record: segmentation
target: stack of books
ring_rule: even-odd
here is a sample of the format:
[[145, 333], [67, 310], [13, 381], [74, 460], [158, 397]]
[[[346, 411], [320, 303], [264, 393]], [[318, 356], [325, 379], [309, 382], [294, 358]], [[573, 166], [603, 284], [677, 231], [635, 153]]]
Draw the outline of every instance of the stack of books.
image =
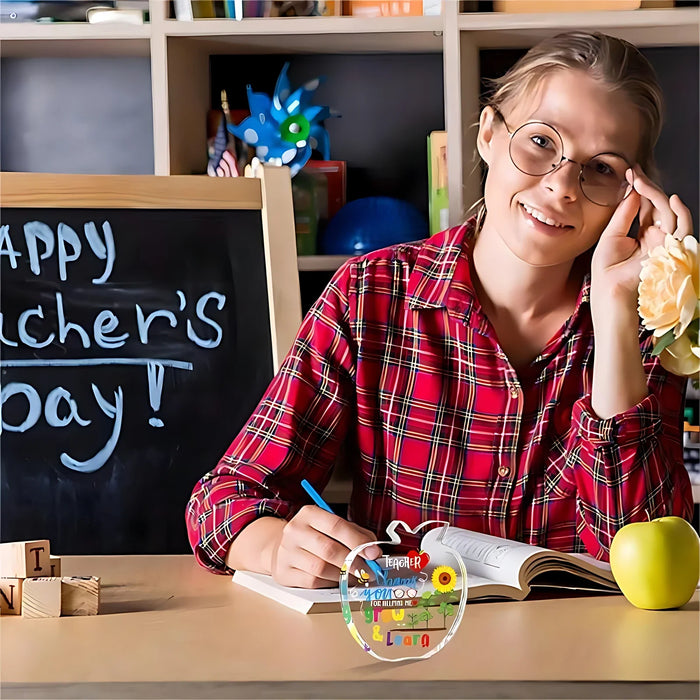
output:
[[224, 18], [240, 20], [246, 18], [279, 17], [310, 16], [336, 16], [342, 14], [342, 0], [305, 0], [301, 1], [289, 0], [173, 0], [176, 19], [186, 21], [197, 19], [216, 18]]
[[235, 19], [269, 17], [329, 16], [339, 16], [343, 15], [368, 18], [437, 15], [441, 13], [442, 0], [173, 0], [175, 19], [189, 21], [202, 18], [226, 18]]

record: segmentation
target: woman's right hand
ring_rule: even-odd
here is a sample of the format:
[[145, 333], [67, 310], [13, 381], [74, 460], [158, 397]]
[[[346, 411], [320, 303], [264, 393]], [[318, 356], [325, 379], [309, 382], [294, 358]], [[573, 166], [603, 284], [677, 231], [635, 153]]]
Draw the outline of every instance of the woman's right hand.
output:
[[[281, 531], [279, 542], [272, 548], [271, 573], [276, 582], [283, 585], [304, 588], [314, 588], [333, 587], [338, 585], [341, 568], [349, 552], [357, 546], [376, 540], [375, 534], [315, 505], [308, 505], [301, 508], [295, 516], [285, 524]], [[376, 544], [362, 552], [364, 558], [374, 559], [381, 555], [381, 550]], [[363, 563], [361, 559], [357, 563], [357, 568], [362, 568]]]

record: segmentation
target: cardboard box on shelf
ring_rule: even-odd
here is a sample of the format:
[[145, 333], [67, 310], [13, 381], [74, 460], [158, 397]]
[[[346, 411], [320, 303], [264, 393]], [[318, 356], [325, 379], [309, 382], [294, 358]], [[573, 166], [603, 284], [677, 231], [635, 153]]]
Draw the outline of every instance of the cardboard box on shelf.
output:
[[676, 0], [493, 0], [493, 10], [498, 12], [517, 13], [548, 13], [591, 11], [674, 8]]
[[508, 13], [553, 13], [610, 10], [631, 10], [640, 8], [641, 0], [494, 0], [493, 5], [494, 11]]
[[344, 10], [344, 14], [355, 16], [372, 18], [386, 16], [423, 16], [423, 0], [346, 0]]

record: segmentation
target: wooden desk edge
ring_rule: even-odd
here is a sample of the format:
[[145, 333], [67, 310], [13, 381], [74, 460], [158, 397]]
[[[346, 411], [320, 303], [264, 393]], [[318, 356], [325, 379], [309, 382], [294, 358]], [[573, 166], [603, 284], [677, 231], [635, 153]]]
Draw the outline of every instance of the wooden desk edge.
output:
[[225, 698], [232, 700], [263, 697], [269, 700], [300, 698], [319, 700], [335, 697], [404, 700], [423, 698], [438, 700], [442, 698], [478, 699], [501, 698], [535, 698], [542, 699], [570, 697], [615, 699], [633, 697], [637, 698], [685, 700], [697, 699], [700, 693], [700, 684], [696, 682], [670, 681], [666, 682], [622, 681], [609, 682], [585, 681], [412, 681], [323, 681], [189, 682], [49, 683], [43, 684], [9, 683], [0, 685], [0, 694], [5, 699], [46, 699], [57, 700], [61, 698], [101, 700], [118, 698], [163, 699]]

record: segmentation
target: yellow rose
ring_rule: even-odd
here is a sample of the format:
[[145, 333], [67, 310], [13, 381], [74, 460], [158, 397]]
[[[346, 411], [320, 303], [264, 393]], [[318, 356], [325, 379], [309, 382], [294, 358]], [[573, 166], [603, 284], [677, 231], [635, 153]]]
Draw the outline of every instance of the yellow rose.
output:
[[686, 333], [664, 349], [659, 356], [660, 363], [667, 371], [680, 376], [698, 377], [698, 373], [700, 373], [700, 346], [692, 344]]
[[645, 327], [653, 330], [656, 338], [673, 329], [675, 338], [680, 337], [694, 317], [698, 316], [700, 284], [700, 271], [698, 267], [698, 241], [691, 235], [686, 236], [680, 241], [667, 233], [664, 244], [653, 249], [642, 263], [639, 287], [639, 314]]

